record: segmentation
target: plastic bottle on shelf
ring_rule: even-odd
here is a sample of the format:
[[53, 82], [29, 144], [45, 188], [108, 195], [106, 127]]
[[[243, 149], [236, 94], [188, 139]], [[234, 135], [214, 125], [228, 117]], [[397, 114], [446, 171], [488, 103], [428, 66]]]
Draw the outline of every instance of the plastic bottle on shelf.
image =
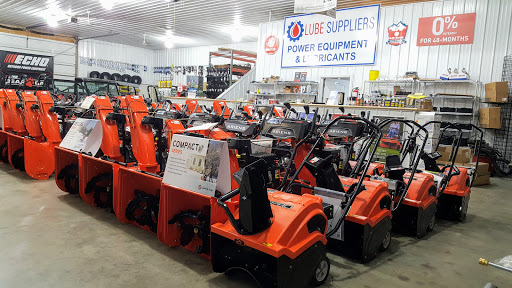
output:
[[306, 93], [312, 93], [312, 88], [310, 84], [309, 83], [306, 87]]

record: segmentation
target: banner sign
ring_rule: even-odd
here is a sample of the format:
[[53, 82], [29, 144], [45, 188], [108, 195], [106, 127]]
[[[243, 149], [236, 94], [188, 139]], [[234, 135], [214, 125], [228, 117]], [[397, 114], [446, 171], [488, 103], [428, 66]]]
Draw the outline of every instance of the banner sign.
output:
[[476, 13], [469, 13], [463, 14], [438, 16], [421, 18], [419, 19], [417, 39], [417, 46], [432, 46], [443, 45], [466, 44], [472, 44], [473, 42], [475, 23]]
[[94, 156], [99, 150], [101, 145], [102, 139], [102, 129], [99, 120], [94, 119], [90, 119], [78, 118], [74, 123], [60, 144], [59, 147], [65, 148], [73, 151], [86, 153], [90, 153]]
[[336, 20], [324, 15], [313, 14], [285, 17], [281, 68], [288, 68], [322, 66], [359, 65], [374, 65], [377, 46], [380, 4], [337, 10]]
[[181, 135], [174, 135], [172, 139], [163, 180], [164, 183], [213, 197], [216, 190], [222, 193], [226, 193], [230, 191], [231, 185], [231, 177], [229, 161], [229, 153], [226, 142], [222, 141], [211, 140], [203, 138]]
[[116, 71], [121, 73], [125, 73], [128, 71], [140, 73], [142, 69], [145, 73], [148, 69], [147, 66], [126, 63], [122, 62], [106, 60], [90, 58], [80, 56], [80, 64], [89, 66], [90, 67], [95, 66]]
[[327, 10], [336, 8], [337, 2], [337, 0], [295, 0], [294, 9], [294, 13], [310, 13], [326, 11]]
[[53, 74], [53, 67], [54, 61], [52, 56], [47, 56], [31, 54], [14, 52], [6, 51], [0, 51], [0, 57], [1, 61], [0, 68], [1, 71], [7, 74]]

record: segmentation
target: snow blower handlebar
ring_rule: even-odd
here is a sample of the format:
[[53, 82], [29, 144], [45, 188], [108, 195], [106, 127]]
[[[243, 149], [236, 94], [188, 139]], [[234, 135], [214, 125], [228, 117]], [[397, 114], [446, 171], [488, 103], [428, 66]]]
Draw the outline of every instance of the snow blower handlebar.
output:
[[[443, 128], [440, 134], [439, 139], [441, 139], [446, 131], [450, 128], [457, 130], [457, 135], [455, 140], [452, 145], [452, 148], [450, 158], [450, 164], [443, 167], [440, 172], [444, 173], [448, 167], [449, 169], [447, 177], [443, 183], [441, 183], [441, 187], [439, 190], [439, 195], [442, 194], [450, 181], [452, 177], [460, 174], [460, 170], [455, 166], [455, 162], [458, 151], [460, 146], [462, 135], [462, 129], [458, 126], [452, 123], [443, 121], [430, 121], [423, 125], [423, 127], [433, 124], [446, 124], [446, 127]], [[438, 150], [440, 144], [439, 140], [434, 151]]]
[[[412, 156], [413, 161], [413, 166], [410, 170], [410, 176], [402, 193], [399, 200], [394, 207], [392, 211], [393, 212], [397, 209], [405, 198], [409, 189], [409, 188], [412, 183], [423, 152], [425, 148], [428, 138], [429, 133], [427, 129], [423, 126], [414, 121], [410, 120], [402, 119], [388, 119], [384, 121], [379, 125], [382, 128], [391, 123], [392, 122], [400, 122], [406, 125], [412, 129], [410, 139], [417, 139], [421, 131], [425, 134], [419, 152], [416, 146], [414, 152]], [[406, 149], [406, 145], [402, 145], [401, 154]], [[404, 152], [402, 157], [401, 162], [403, 162], [405, 158], [405, 154]], [[407, 140], [408, 146], [411, 143]], [[413, 128], [416, 126], [417, 130]]]

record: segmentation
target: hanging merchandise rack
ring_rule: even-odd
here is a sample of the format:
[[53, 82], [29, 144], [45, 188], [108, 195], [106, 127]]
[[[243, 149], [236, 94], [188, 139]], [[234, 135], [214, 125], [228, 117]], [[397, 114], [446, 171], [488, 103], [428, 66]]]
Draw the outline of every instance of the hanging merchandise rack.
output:
[[[256, 63], [257, 53], [253, 52], [223, 48], [219, 48], [218, 51], [210, 52], [209, 55], [209, 66], [207, 69], [207, 93], [208, 98], [215, 98], [227, 89], [234, 83], [233, 76], [243, 76], [252, 69], [251, 65]], [[214, 65], [211, 60], [215, 58], [222, 58], [230, 60], [228, 64]], [[243, 65], [233, 63], [236, 61], [248, 63]]]
[[[512, 139], [512, 102], [509, 100], [512, 99], [512, 55], [509, 55], [504, 58], [503, 70], [502, 75], [502, 81], [508, 82], [508, 88], [509, 102], [500, 104], [493, 103], [493, 105], [496, 105], [501, 108], [501, 129], [495, 130], [494, 135], [494, 144], [493, 148], [497, 149], [498, 151], [502, 153], [505, 159], [512, 159], [512, 145], [510, 142]], [[506, 167], [502, 167], [503, 170]]]

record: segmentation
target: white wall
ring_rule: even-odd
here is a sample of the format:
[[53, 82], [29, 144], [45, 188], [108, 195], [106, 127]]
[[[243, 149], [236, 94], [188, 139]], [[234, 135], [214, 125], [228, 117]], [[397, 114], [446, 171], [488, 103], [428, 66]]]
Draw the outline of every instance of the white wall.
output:
[[54, 72], [55, 78], [66, 79], [73, 79], [75, 74], [75, 56], [76, 48], [75, 44], [66, 42], [50, 40], [0, 32], [0, 50], [43, 55], [48, 56], [54, 56]]
[[139, 74], [132, 71], [121, 72], [96, 66], [90, 66], [78, 63], [78, 77], [87, 77], [91, 71], [107, 72], [112, 73], [128, 74], [132, 76], [137, 75], [141, 77], [144, 84], [154, 84], [154, 78], [153, 69], [154, 65], [153, 60], [154, 50], [114, 43], [90, 39], [88, 40], [83, 40], [78, 42], [78, 51], [79, 57], [85, 57], [105, 60], [122, 62], [132, 64], [147, 66], [147, 71], [141, 70]]
[[[380, 70], [380, 78], [391, 78], [404, 75], [406, 71], [417, 71], [420, 78], [438, 78], [441, 73], [446, 72], [447, 68], [466, 68], [472, 79], [486, 83], [501, 80], [501, 74], [504, 56], [512, 53], [512, 31], [511, 27], [512, 11], [512, 0], [455, 0], [451, 1], [440, 1], [385, 7], [381, 8], [379, 28], [379, 38], [375, 65], [369, 66], [346, 66], [290, 69], [280, 69], [281, 50], [273, 55], [267, 55], [264, 51], [263, 42], [269, 35], [277, 35], [281, 40], [284, 36], [283, 21], [279, 21], [261, 24], [258, 46], [258, 60], [256, 80], [273, 75], [279, 76], [284, 80], [292, 80], [296, 71], [308, 71], [308, 80], [319, 81], [322, 76], [352, 76], [352, 87], [363, 87], [364, 81], [368, 80], [369, 70]], [[476, 12], [476, 20], [473, 44], [459, 45], [429, 46], [418, 47], [416, 44], [418, 19], [422, 17], [467, 13]], [[400, 21], [410, 26], [406, 38], [407, 43], [397, 47], [386, 44], [387, 38], [387, 27]]]
[[[156, 67], [185, 66], [202, 66], [207, 67], [209, 63], [209, 52], [217, 51], [220, 48], [229, 48], [257, 52], [257, 42], [246, 42], [244, 43], [240, 43], [194, 47], [174, 49], [160, 50], [155, 51], [154, 62]], [[173, 85], [178, 84], [186, 84], [186, 75], [179, 75], [173, 74], [174, 79], [173, 81]], [[228, 59], [216, 58], [212, 60], [212, 64], [228, 64], [230, 60]], [[159, 74], [155, 74], [155, 81], [164, 80], [170, 80], [169, 75]], [[247, 64], [246, 62], [241, 62], [236, 61], [234, 63]], [[206, 70], [204, 74], [206, 76]]]

